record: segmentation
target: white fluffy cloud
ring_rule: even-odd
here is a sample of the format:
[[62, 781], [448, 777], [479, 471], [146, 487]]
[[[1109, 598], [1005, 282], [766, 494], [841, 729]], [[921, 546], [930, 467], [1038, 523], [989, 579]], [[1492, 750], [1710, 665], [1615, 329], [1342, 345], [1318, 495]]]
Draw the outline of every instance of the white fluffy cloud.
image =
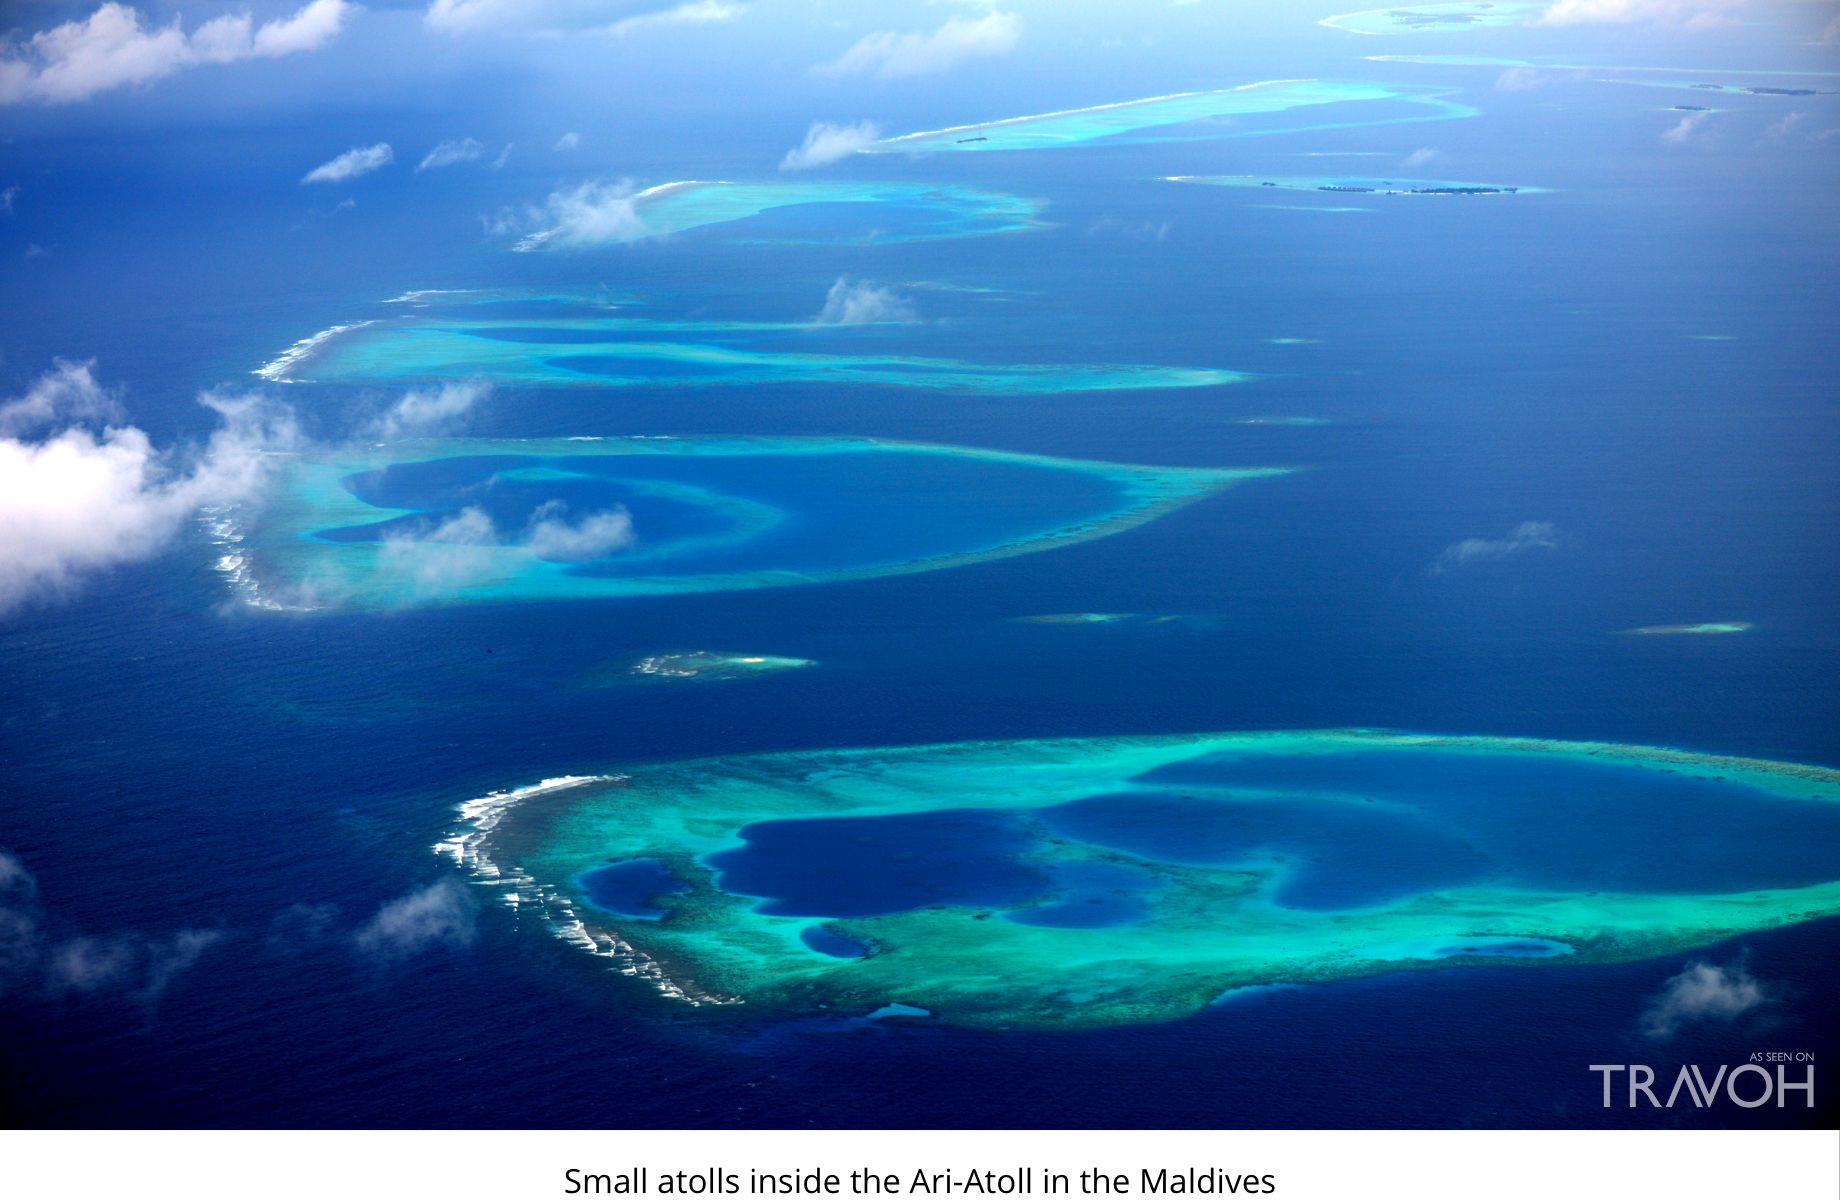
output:
[[494, 223], [498, 232], [513, 232], [539, 225], [538, 231], [523, 236], [513, 247], [519, 251], [592, 247], [644, 236], [648, 230], [637, 211], [639, 194], [627, 180], [615, 183], [591, 181], [552, 192], [543, 205], [529, 210], [522, 218], [510, 213]]
[[248, 14], [225, 14], [201, 25], [187, 35], [178, 19], [158, 28], [144, 27], [139, 10], [110, 0], [85, 19], [71, 21], [31, 36], [0, 59], [0, 104], [30, 101], [49, 104], [73, 102], [119, 87], [150, 82], [195, 66], [280, 57], [320, 48], [336, 37], [353, 6], [345, 0], [312, 0], [293, 14], [257, 26]]
[[607, 26], [606, 32], [616, 36], [625, 36], [655, 27], [691, 24], [705, 24], [729, 21], [740, 15], [745, 10], [739, 5], [716, 0], [693, 0], [675, 7], [624, 18]]
[[943, 72], [970, 58], [1004, 54], [1014, 49], [1021, 37], [1022, 23], [1018, 14], [994, 11], [977, 18], [953, 16], [932, 33], [899, 33], [884, 31], [867, 34], [836, 59], [813, 68], [817, 73], [834, 75], [871, 74], [884, 79], [916, 76]]
[[1735, 12], [1748, 6], [1751, 0], [1557, 0], [1534, 19], [1534, 24], [1553, 25], [1603, 24], [1644, 24], [1695, 31], [1729, 27], [1739, 23]]
[[1402, 165], [1408, 168], [1415, 168], [1426, 165], [1441, 157], [1436, 149], [1428, 147], [1421, 147], [1408, 154], [1402, 161]]
[[0, 436], [9, 436], [41, 428], [60, 419], [68, 421], [101, 421], [117, 416], [119, 410], [115, 396], [96, 381], [93, 372], [93, 362], [77, 363], [58, 361], [54, 368], [35, 381], [24, 395], [0, 404]]
[[501, 531], [482, 508], [468, 506], [427, 530], [389, 537], [381, 544], [377, 567], [383, 574], [414, 589], [417, 594], [439, 594], [489, 580], [533, 559], [552, 562], [583, 562], [603, 558], [637, 542], [629, 512], [620, 506], [591, 513], [571, 522], [564, 504], [555, 500], [538, 507], [521, 530]]
[[1712, 114], [1706, 111], [1687, 113], [1674, 125], [1663, 132], [1661, 137], [1664, 142], [1673, 145], [1681, 145], [1689, 141]]
[[94, 381], [91, 364], [61, 363], [22, 396], [0, 407], [0, 611], [70, 589], [86, 573], [158, 555], [187, 518], [206, 506], [232, 504], [254, 497], [266, 479], [273, 451], [294, 446], [299, 438], [291, 413], [258, 397], [208, 394], [199, 399], [219, 414], [221, 424], [205, 446], [189, 454], [156, 450], [140, 428], [115, 424], [119, 412], [114, 397]]
[[554, 144], [552, 150], [559, 152], [573, 151], [580, 145], [580, 134], [576, 131], [568, 131], [561, 135]]
[[1724, 967], [1701, 961], [1692, 963], [1667, 981], [1645, 1009], [1640, 1022], [1642, 1032], [1653, 1040], [1665, 1040], [1672, 1037], [1686, 1024], [1715, 1020], [1727, 1023], [1770, 1002], [1773, 997], [1764, 985], [1750, 975], [1741, 962]]
[[890, 289], [839, 277], [829, 289], [824, 306], [814, 320], [817, 324], [848, 325], [913, 321], [916, 315], [912, 304]]
[[361, 951], [397, 959], [439, 947], [462, 947], [471, 944], [475, 937], [476, 905], [462, 886], [450, 879], [445, 879], [384, 904], [368, 923], [357, 931], [353, 939]]
[[1445, 548], [1430, 568], [1433, 573], [1441, 573], [1473, 562], [1497, 560], [1537, 550], [1550, 550], [1559, 546], [1556, 526], [1547, 521], [1529, 521], [1522, 523], [1500, 538], [1468, 538]]
[[722, 0], [690, 0], [674, 4], [645, 0], [431, 0], [424, 12], [424, 23], [431, 29], [453, 35], [483, 32], [509, 32], [536, 34], [594, 30], [621, 35], [655, 25], [706, 23], [731, 19], [744, 11], [740, 5]]
[[446, 431], [490, 393], [490, 385], [478, 382], [444, 384], [438, 387], [410, 389], [390, 409], [370, 425], [368, 432], [379, 439], [387, 441], [405, 437], [428, 436]]
[[850, 124], [816, 122], [810, 126], [801, 145], [787, 152], [778, 166], [781, 171], [803, 170], [836, 162], [865, 148], [880, 139], [879, 129], [871, 122], [861, 121]]
[[415, 171], [420, 172], [465, 163], [476, 162], [485, 156], [487, 149], [483, 143], [470, 137], [460, 139], [444, 140], [428, 151], [417, 166]]
[[540, 559], [565, 562], [593, 560], [629, 546], [636, 540], [630, 515], [623, 507], [589, 514], [576, 523], [570, 523], [566, 516], [566, 507], [560, 501], [551, 501], [537, 509], [523, 544], [529, 553]]
[[339, 183], [362, 176], [390, 164], [395, 156], [389, 143], [378, 143], [372, 146], [354, 148], [311, 170], [302, 178], [301, 183]]

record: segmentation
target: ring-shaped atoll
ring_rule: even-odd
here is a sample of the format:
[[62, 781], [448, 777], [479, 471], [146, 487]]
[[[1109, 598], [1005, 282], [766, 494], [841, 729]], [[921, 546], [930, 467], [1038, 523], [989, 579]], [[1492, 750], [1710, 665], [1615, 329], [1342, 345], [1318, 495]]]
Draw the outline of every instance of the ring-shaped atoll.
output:
[[1743, 933], [1840, 913], [1840, 772], [1822, 767], [1622, 744], [1324, 730], [963, 743], [899, 748], [822, 750], [622, 766], [610, 775], [560, 779], [468, 803], [461, 827], [437, 848], [567, 939], [681, 1000], [742, 1006], [755, 1014], [866, 1013], [896, 1002], [966, 1026], [1067, 1028], [1174, 1019], [1240, 989], [1470, 964], [1610, 963], [1666, 955]]
[[1286, 473], [1282, 468], [1212, 469], [1132, 466], [946, 446], [855, 438], [759, 438], [707, 436], [509, 440], [469, 439], [330, 449], [297, 457], [283, 467], [272, 498], [224, 538], [235, 543], [233, 578], [253, 603], [300, 608], [392, 608], [472, 602], [602, 598], [721, 591], [855, 580], [956, 567], [1069, 545], [1127, 530], [1244, 481]]

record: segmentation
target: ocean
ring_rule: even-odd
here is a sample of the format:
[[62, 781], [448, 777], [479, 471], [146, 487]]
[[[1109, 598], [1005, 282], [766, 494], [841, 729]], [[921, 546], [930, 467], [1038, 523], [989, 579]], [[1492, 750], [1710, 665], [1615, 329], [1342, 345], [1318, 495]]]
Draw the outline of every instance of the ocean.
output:
[[[1767, 130], [1791, 110], [1834, 124], [1832, 98], [1720, 94], [1700, 141], [1663, 140], [1694, 94], [1600, 79], [1502, 91], [1495, 68], [1368, 62], [1313, 25], [1260, 54], [1244, 46], [1215, 62], [996, 81], [890, 105], [890, 133], [1306, 73], [1443, 88], [1478, 116], [984, 153], [861, 156], [826, 169], [836, 179], [997, 190], [1037, 202], [1036, 227], [901, 239], [899, 211], [791, 209], [620, 245], [516, 254], [480, 220], [579, 178], [777, 180], [773, 159], [811, 115], [811, 84], [732, 110], [686, 81], [681, 107], [607, 125], [595, 159], [562, 163], [530, 143], [498, 74], [484, 86], [299, 117], [258, 112], [183, 123], [162, 102], [123, 117], [9, 115], [8, 171], [25, 186], [8, 239], [0, 393], [17, 395], [56, 358], [94, 359], [134, 423], [163, 445], [209, 434], [203, 389], [263, 390], [289, 403], [318, 443], [350, 438], [401, 389], [394, 380], [271, 382], [252, 374], [298, 341], [342, 322], [400, 319], [383, 302], [419, 288], [607, 296], [658, 322], [777, 322], [752, 343], [773, 353], [945, 359], [980, 365], [1136, 364], [1245, 373], [1239, 382], [1042, 393], [831, 377], [498, 384], [455, 437], [870, 438], [1158, 468], [1280, 468], [1106, 536], [923, 571], [724, 590], [265, 611], [228, 583], [209, 527], [190, 521], [168, 552], [0, 615], [0, 845], [33, 873], [47, 938], [217, 935], [157, 989], [15, 990], [0, 999], [0, 1108], [25, 1126], [1202, 1127], [1831, 1127], [1831, 1091], [1816, 1108], [1605, 1108], [1591, 1063], [1741, 1063], [1757, 1052], [1839, 1053], [1840, 918], [1817, 919], [1627, 962], [1475, 961], [1250, 991], [1163, 1021], [1068, 1030], [961, 1028], [948, 1019], [703, 1011], [668, 1002], [470, 884], [471, 934], [410, 956], [366, 953], [359, 931], [398, 897], [462, 876], [433, 853], [467, 800], [549, 778], [709, 756], [991, 740], [1350, 727], [1650, 745], [1840, 768], [1836, 330], [1840, 227], [1833, 141], [1787, 150]], [[402, 167], [369, 185], [302, 195], [302, 166], [387, 124], [404, 143], [431, 142], [464, 121], [528, 149], [465, 189]], [[1651, 1039], [1642, 1016], [1668, 981], [1697, 960], [1749, 973], [1769, 1003]], [[1437, 151], [1423, 175], [1546, 191], [1487, 195], [1388, 195], [1206, 186], [1165, 176], [1387, 177], [1420, 147]], [[806, 328], [840, 277], [893, 288], [919, 317], [898, 327]], [[758, 677], [629, 681], [630, 663], [695, 650], [812, 660]], [[1692, 47], [1699, 68], [1788, 69], [1784, 50], [1745, 40]], [[900, 515], [978, 541], [978, 504]], [[1587, 45], [1601, 60], [1683, 65], [1622, 38]], [[1748, 623], [1731, 635], [1626, 636], [1625, 629], [1706, 622]], [[1755, 838], [1753, 874], [1823, 853]], [[1661, 812], [1628, 853], [1665, 861], [1674, 831]], [[1173, 615], [1178, 621], [1021, 622], [1065, 613]], [[1513, 53], [1512, 32], [1487, 31], [1459, 53]]]

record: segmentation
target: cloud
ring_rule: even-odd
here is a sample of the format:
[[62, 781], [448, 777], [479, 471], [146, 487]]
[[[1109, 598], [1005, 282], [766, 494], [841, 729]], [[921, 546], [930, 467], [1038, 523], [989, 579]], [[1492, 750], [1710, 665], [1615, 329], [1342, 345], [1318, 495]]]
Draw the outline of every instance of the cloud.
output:
[[580, 142], [580, 134], [575, 131], [568, 131], [561, 135], [554, 144], [552, 150], [559, 152], [572, 151], [578, 147]]
[[352, 6], [344, 0], [313, 0], [291, 15], [256, 26], [248, 14], [227, 14], [206, 22], [187, 35], [178, 19], [159, 28], [143, 28], [139, 10], [110, 0], [85, 19], [70, 21], [32, 36], [0, 58], [0, 104], [26, 102], [57, 104], [74, 102], [114, 88], [147, 83], [199, 65], [281, 57], [320, 48], [337, 37]]
[[1429, 164], [1440, 156], [1437, 150], [1427, 147], [1421, 147], [1408, 154], [1402, 161], [1402, 165], [1409, 168], [1415, 168]]
[[916, 313], [911, 303], [890, 289], [841, 277], [829, 288], [823, 308], [812, 321], [817, 324], [840, 325], [858, 325], [887, 322], [908, 322], [916, 319]]
[[468, 946], [474, 941], [477, 906], [461, 885], [450, 879], [444, 879], [385, 904], [354, 936], [355, 946], [367, 953], [389, 958], [402, 958], [435, 948]]
[[1493, 86], [1495, 90], [1512, 93], [1533, 91], [1555, 82], [1552, 78], [1527, 67], [1513, 67], [1506, 70], [1495, 79]]
[[0, 997], [34, 975], [38, 969], [41, 953], [37, 885], [33, 876], [16, 857], [0, 849]]
[[468, 137], [455, 140], [444, 140], [428, 151], [418, 164], [415, 171], [420, 172], [464, 163], [475, 162], [483, 158], [486, 152], [486, 146], [476, 139]]
[[1821, 33], [1817, 36], [1816, 43], [1822, 45], [1831, 45], [1840, 44], [1840, 16], [1836, 16], [1824, 27]]
[[1551, 522], [1529, 521], [1519, 525], [1502, 538], [1468, 538], [1445, 548], [1431, 566], [1431, 573], [1438, 574], [1473, 562], [1497, 560], [1536, 550], [1549, 550], [1558, 547], [1557, 530]]
[[1663, 132], [1661, 137], [1664, 142], [1673, 145], [1685, 144], [1712, 114], [1707, 111], [1687, 113], [1673, 126]]
[[1644, 1035], [1653, 1040], [1670, 1040], [1684, 1025], [1713, 1020], [1728, 1023], [1773, 1001], [1775, 997], [1770, 989], [1751, 976], [1741, 960], [1725, 967], [1697, 960], [1668, 980], [1649, 1002], [1640, 1019], [1640, 1028]]
[[379, 545], [377, 567], [381, 574], [412, 586], [419, 593], [441, 593], [488, 579], [500, 568], [496, 560], [497, 532], [488, 514], [478, 507], [468, 507], [424, 531], [387, 535]]
[[187, 929], [160, 938], [134, 933], [55, 938], [48, 932], [35, 878], [16, 857], [0, 849], [0, 995], [37, 990], [53, 996], [116, 993], [152, 1005], [213, 946], [228, 936], [219, 930]]
[[391, 163], [395, 157], [389, 143], [378, 143], [368, 147], [354, 148], [315, 168], [302, 177], [301, 183], [341, 183], [377, 170]]
[[541, 225], [541, 229], [523, 236], [513, 247], [519, 251], [591, 247], [644, 236], [649, 231], [637, 212], [638, 193], [628, 180], [615, 183], [592, 181], [552, 192], [542, 206], [529, 209], [522, 217], [507, 213], [492, 224], [495, 232], [506, 233]]
[[101, 386], [93, 376], [93, 362], [75, 363], [58, 360], [52, 370], [35, 381], [24, 395], [0, 404], [0, 436], [11, 436], [35, 430], [60, 419], [75, 421], [95, 421], [117, 417], [120, 407], [114, 394]]
[[219, 415], [220, 424], [204, 447], [188, 452], [156, 450], [142, 430], [119, 424], [115, 397], [95, 382], [90, 364], [60, 363], [21, 397], [0, 406], [0, 612], [28, 601], [68, 591], [84, 574], [158, 555], [186, 520], [203, 507], [238, 503], [254, 498], [266, 481], [274, 452], [297, 445], [298, 431], [291, 412], [260, 397], [207, 393], [198, 399]]
[[1804, 111], [1796, 111], [1787, 114], [1777, 121], [1770, 124], [1764, 131], [1761, 138], [1762, 142], [1773, 145], [1780, 145], [1789, 141], [1797, 128], [1805, 122], [1809, 114]]
[[866, 120], [846, 125], [820, 121], [810, 126], [801, 145], [787, 152], [779, 164], [780, 171], [797, 171], [830, 164], [856, 153], [879, 139], [880, 132], [876, 125]]
[[561, 501], [551, 501], [537, 508], [523, 546], [534, 556], [542, 560], [568, 562], [593, 560], [633, 544], [636, 539], [629, 513], [622, 507], [589, 514], [576, 524], [570, 524], [565, 517], [566, 507]]
[[22, 189], [17, 185], [11, 185], [0, 191], [0, 214], [10, 215], [14, 214], [14, 203]]
[[866, 35], [836, 59], [813, 68], [816, 73], [830, 75], [874, 74], [883, 80], [944, 72], [969, 58], [1004, 54], [1014, 49], [1020, 40], [1022, 23], [1018, 14], [994, 11], [977, 18], [954, 16], [930, 34], [883, 31]]
[[384, 414], [371, 423], [367, 431], [373, 436], [385, 441], [414, 436], [427, 436], [446, 431], [491, 392], [490, 385], [482, 382], [446, 383], [436, 388], [419, 388], [408, 391]]
[[570, 522], [565, 504], [553, 500], [535, 509], [521, 531], [502, 532], [484, 509], [470, 505], [427, 529], [389, 536], [379, 545], [378, 570], [389, 578], [414, 589], [417, 594], [440, 594], [502, 576], [534, 561], [583, 562], [602, 558], [637, 542], [630, 515], [622, 506], [590, 513]]
[[1693, 31], [1731, 27], [1740, 23], [1734, 12], [1747, 6], [1751, 0], [1558, 0], [1531, 21], [1535, 25], [1642, 24]]
[[717, 23], [734, 19], [745, 11], [742, 6], [717, 0], [691, 0], [676, 7], [624, 18], [606, 27], [605, 33], [622, 37], [653, 27], [676, 25]]
[[1173, 229], [1173, 221], [1134, 221], [1108, 215], [1100, 218], [1088, 226], [1085, 232], [1087, 236], [1120, 236], [1131, 240], [1162, 243]]
[[56, 945], [46, 954], [45, 987], [54, 995], [122, 992], [145, 1003], [157, 1002], [179, 976], [193, 968], [206, 951], [228, 936], [217, 930], [187, 929], [159, 939], [133, 934], [74, 938]]

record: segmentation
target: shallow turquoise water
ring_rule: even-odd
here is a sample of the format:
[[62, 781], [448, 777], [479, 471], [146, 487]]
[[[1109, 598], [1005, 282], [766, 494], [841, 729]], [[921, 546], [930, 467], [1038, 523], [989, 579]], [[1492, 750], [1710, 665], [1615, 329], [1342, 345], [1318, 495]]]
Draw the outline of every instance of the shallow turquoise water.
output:
[[1105, 536], [1206, 497], [1239, 480], [1281, 472], [1151, 468], [853, 439], [592, 439], [536, 442], [441, 442], [343, 454], [295, 464], [286, 500], [265, 510], [254, 530], [268, 599], [294, 606], [403, 606], [463, 601], [636, 595], [744, 589], [933, 570]]
[[1269, 81], [1207, 91], [1178, 93], [1067, 110], [999, 119], [890, 137], [869, 147], [870, 152], [907, 153], [1057, 149], [1098, 142], [1118, 144], [1147, 141], [1205, 140], [1419, 122], [1474, 116], [1476, 109], [1447, 99], [1445, 91], [1418, 86], [1299, 79]]

